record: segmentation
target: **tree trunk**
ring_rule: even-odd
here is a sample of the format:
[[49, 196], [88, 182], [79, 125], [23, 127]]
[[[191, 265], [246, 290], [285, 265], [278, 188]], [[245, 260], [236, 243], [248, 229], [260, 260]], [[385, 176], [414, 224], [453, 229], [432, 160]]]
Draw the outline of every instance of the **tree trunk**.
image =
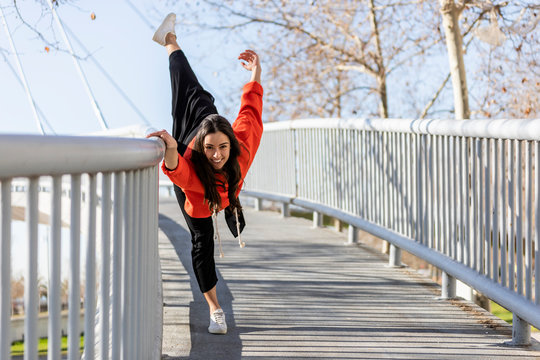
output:
[[379, 71], [379, 74], [377, 78], [378, 86], [378, 92], [380, 96], [379, 112], [379, 116], [382, 118], [388, 118], [388, 107], [387, 94], [386, 75], [383, 68], [383, 72], [382, 75]]
[[336, 100], [337, 116], [339, 118], [341, 118], [342, 114], [342, 98], [341, 91], [342, 93], [341, 84], [341, 71], [338, 71], [337, 82], [337, 96]]
[[374, 0], [369, 0], [370, 16], [370, 21], [374, 38], [375, 47], [376, 47], [375, 61], [377, 65], [377, 90], [380, 98], [379, 105], [379, 116], [382, 118], [388, 118], [388, 104], [387, 97], [386, 74], [386, 69], [383, 61], [383, 57], [377, 20], [375, 10]]
[[446, 40], [454, 97], [455, 119], [468, 119], [470, 115], [468, 100], [468, 94], [465, 69], [463, 57], [462, 35], [459, 26], [459, 17], [463, 8], [455, 6], [454, 0], [440, 0], [442, 17]]

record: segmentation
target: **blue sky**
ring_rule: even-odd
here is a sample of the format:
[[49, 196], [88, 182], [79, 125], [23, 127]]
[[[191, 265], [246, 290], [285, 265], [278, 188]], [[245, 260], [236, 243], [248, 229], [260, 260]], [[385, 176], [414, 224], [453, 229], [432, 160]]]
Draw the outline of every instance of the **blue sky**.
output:
[[[133, 0], [108, 1], [104, 0], [83, 0], [59, 5], [57, 11], [65, 26], [76, 53], [83, 58], [88, 54], [78, 45], [77, 38], [121, 88], [153, 127], [171, 129], [170, 107], [171, 97], [167, 55], [164, 48], [152, 41], [153, 30], [167, 13], [179, 11], [169, 7], [163, 1]], [[50, 42], [58, 41], [58, 46], [65, 51], [59, 51], [49, 46], [49, 53], [45, 49], [47, 44], [20, 22], [11, 1], [2, 1], [4, 11], [31, 91], [35, 101], [57, 134], [83, 134], [102, 130], [72, 59], [58, 29], [49, 15], [41, 16], [42, 6], [36, 1], [18, 2], [22, 16], [28, 23], [34, 24]], [[232, 105], [226, 104], [229, 94], [219, 94], [220, 83], [226, 82], [239, 89], [249, 78], [249, 74], [240, 66], [235, 57], [248, 46], [241, 42], [232, 42], [223, 35], [207, 32], [187, 32], [182, 29], [182, 14], [178, 13], [177, 32], [180, 44], [204, 86], [214, 94], [218, 110], [222, 111]], [[11, 68], [18, 70], [3, 25], [0, 30], [0, 47], [4, 56], [0, 56], [0, 133], [39, 133], [38, 128], [23, 88], [19, 83]], [[145, 122], [127, 103], [90, 58], [86, 58], [81, 64], [106, 121], [111, 129]], [[223, 114], [234, 119], [234, 114]], [[96, 16], [95, 20], [90, 19], [93, 12]]]
[[[70, 0], [70, 4], [62, 4], [57, 9], [76, 53], [83, 58], [88, 54], [78, 45], [77, 38], [127, 95], [153, 127], [171, 129], [171, 95], [167, 54], [164, 48], [151, 40], [154, 30], [166, 14], [179, 10], [165, 6], [162, 1], [132, 0], [107, 1], [103, 0]], [[36, 103], [57, 134], [84, 134], [100, 131], [101, 128], [72, 59], [58, 29], [50, 16], [41, 16], [42, 7], [37, 0], [19, 1], [20, 11], [25, 21], [36, 26], [50, 42], [57, 42], [62, 51], [56, 50], [23, 25], [12, 5], [12, 0], [3, 0], [1, 3], [31, 91]], [[179, 42], [204, 86], [214, 94], [218, 110], [223, 111], [227, 106], [237, 112], [242, 85], [249, 80], [250, 75], [239, 63], [236, 56], [248, 46], [242, 41], [236, 41], [227, 34], [195, 31], [187, 32], [182, 26], [182, 22], [187, 21], [179, 12], [177, 30]], [[17, 80], [19, 74], [2, 21], [0, 21], [0, 133], [19, 133], [38, 134], [39, 132], [24, 90]], [[111, 129], [145, 123], [128, 104], [89, 57], [80, 62], [107, 123]], [[19, 221], [13, 221], [12, 254], [26, 254], [26, 224]], [[45, 247], [49, 231], [45, 225], [40, 225], [39, 236], [39, 274], [46, 278], [47, 264]], [[13, 265], [13, 276], [22, 276], [27, 261], [19, 257], [20, 261]], [[62, 268], [67, 271], [68, 242], [62, 241]], [[222, 84], [239, 89], [237, 94], [219, 93]], [[223, 114], [233, 120], [235, 114]], [[67, 239], [69, 234], [62, 233], [62, 239]], [[84, 258], [84, 237], [81, 252]], [[95, 20], [90, 19], [93, 12], [96, 16]], [[232, 99], [228, 105], [225, 99]]]

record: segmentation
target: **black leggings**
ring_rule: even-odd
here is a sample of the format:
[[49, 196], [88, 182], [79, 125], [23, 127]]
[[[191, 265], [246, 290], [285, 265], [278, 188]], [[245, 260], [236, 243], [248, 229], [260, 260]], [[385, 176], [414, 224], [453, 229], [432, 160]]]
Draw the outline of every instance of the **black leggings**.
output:
[[[183, 155], [189, 144], [196, 134], [202, 121], [206, 116], [217, 113], [213, 96], [202, 88], [181, 49], [172, 53], [169, 58], [169, 64], [172, 92], [173, 137], [177, 140], [179, 153]], [[200, 290], [204, 293], [212, 289], [216, 285], [217, 280], [214, 257], [214, 234], [212, 218], [193, 218], [186, 213], [184, 207], [186, 197], [183, 191], [178, 186], [174, 185], [174, 190], [180, 207], [190, 231], [192, 239], [192, 262], [194, 271]]]

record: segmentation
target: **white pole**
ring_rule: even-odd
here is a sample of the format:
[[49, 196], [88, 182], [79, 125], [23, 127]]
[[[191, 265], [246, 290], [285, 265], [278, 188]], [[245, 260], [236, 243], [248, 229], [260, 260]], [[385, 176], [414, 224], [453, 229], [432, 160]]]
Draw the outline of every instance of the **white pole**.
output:
[[61, 290], [61, 232], [62, 188], [62, 175], [53, 176], [51, 211], [50, 238], [49, 245], [49, 255], [50, 259], [49, 266], [48, 309], [49, 314], [48, 339], [48, 359], [52, 360], [61, 358], [61, 300], [60, 296]]
[[84, 348], [85, 358], [93, 359], [95, 352], [95, 333], [96, 311], [96, 217], [97, 195], [97, 174], [89, 174], [89, 181], [88, 192], [89, 196], [88, 203], [88, 229], [87, 234], [88, 238], [86, 246], [86, 258], [85, 301], [85, 320], [84, 322], [85, 334]]
[[5, 28], [10, 44], [12, 50], [15, 58], [20, 75], [20, 79], [22, 82], [25, 89], [26, 94], [32, 110], [38, 129], [43, 136], [45, 133], [43, 126], [37, 112], [36, 105], [33, 98], [27, 81], [14, 43], [3, 11], [1, 6], [0, 8], [0, 15], [2, 18], [3, 24]]
[[67, 36], [62, 23], [54, 7], [53, 0], [51, 0], [49, 3], [53, 16], [59, 28], [65, 42], [71, 55], [77, 70], [85, 87], [85, 89], [89, 97], [96, 116], [97, 117], [102, 129], [105, 130], [109, 128], [107, 124], [104, 119], [100, 109], [97, 103], [89, 85], [86, 77], [79, 63], [78, 59], [75, 55], [68, 37]]
[[124, 213], [124, 201], [125, 177], [123, 172], [116, 172], [114, 175], [114, 199], [113, 203], [114, 207], [113, 234], [112, 267], [112, 298], [111, 296], [112, 306], [111, 333], [112, 359], [119, 359], [121, 356], [122, 335], [121, 328], [122, 324], [121, 320], [122, 310], [122, 296], [123, 292], [122, 283], [122, 244]]
[[111, 254], [110, 250], [111, 234], [111, 209], [112, 205], [111, 194], [111, 181], [112, 177], [111, 173], [103, 173], [102, 180], [102, 191], [101, 212], [102, 218], [101, 247], [102, 251], [101, 276], [101, 290], [100, 294], [101, 298], [101, 322], [100, 326], [101, 336], [101, 345], [98, 351], [99, 356], [103, 359], [109, 359], [110, 339], [110, 262]]
[[81, 212], [81, 174], [71, 175], [70, 236], [70, 247], [69, 282], [68, 305], [69, 303], [68, 320], [68, 359], [71, 360], [79, 359], [80, 355], [80, 262], [80, 244], [81, 238], [80, 234], [81, 224], [80, 218]]
[[38, 201], [39, 195], [38, 191], [39, 181], [39, 177], [33, 177], [29, 179], [29, 185], [27, 195], [27, 201], [26, 216], [28, 236], [28, 246], [27, 259], [28, 263], [25, 278], [25, 287], [24, 302], [26, 315], [24, 337], [25, 343], [24, 360], [38, 360], [38, 335], [37, 331], [38, 319], [38, 304], [39, 299], [38, 282], [38, 219], [39, 215], [38, 210]]
[[12, 213], [11, 196], [11, 179], [4, 179], [0, 184], [1, 195], [0, 198], [1, 213], [0, 220], [0, 244], [2, 251], [0, 251], [0, 284], [2, 290], [0, 294], [0, 358], [5, 359], [10, 359], [11, 339], [11, 316], [12, 312], [11, 295], [11, 235], [12, 231], [11, 222]]

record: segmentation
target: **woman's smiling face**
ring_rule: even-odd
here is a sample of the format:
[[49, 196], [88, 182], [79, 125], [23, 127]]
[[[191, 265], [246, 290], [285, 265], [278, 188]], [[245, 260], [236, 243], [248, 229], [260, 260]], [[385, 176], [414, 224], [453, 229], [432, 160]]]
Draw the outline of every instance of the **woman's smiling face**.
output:
[[205, 154], [210, 164], [217, 170], [221, 169], [225, 164], [229, 158], [230, 150], [230, 141], [227, 135], [222, 132], [218, 132], [209, 134], [205, 136], [204, 141], [204, 148]]

